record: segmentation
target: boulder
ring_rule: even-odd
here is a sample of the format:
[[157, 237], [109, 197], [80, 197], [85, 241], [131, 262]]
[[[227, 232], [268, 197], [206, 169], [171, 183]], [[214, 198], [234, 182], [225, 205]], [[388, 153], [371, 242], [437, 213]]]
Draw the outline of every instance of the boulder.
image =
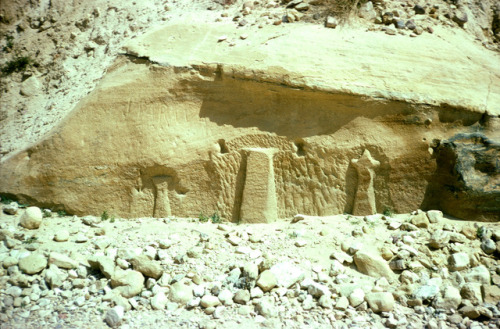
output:
[[480, 283], [484, 285], [490, 285], [491, 281], [491, 276], [489, 271], [484, 265], [480, 265], [472, 268], [465, 273], [464, 278], [466, 282], [473, 282]]
[[28, 229], [35, 229], [39, 228], [42, 222], [43, 216], [42, 211], [37, 207], [28, 207], [23, 214], [20, 219], [20, 225]]
[[464, 269], [468, 267], [470, 262], [469, 256], [467, 253], [461, 252], [460, 253], [456, 253], [451, 255], [448, 260], [448, 265], [451, 271], [459, 271]]
[[30, 275], [38, 273], [45, 269], [48, 263], [47, 259], [43, 254], [39, 253], [33, 253], [28, 256], [20, 259], [19, 260], [18, 265], [20, 270], [27, 274], [31, 274]]
[[48, 259], [49, 264], [53, 264], [60, 268], [69, 269], [77, 268], [79, 264], [78, 262], [63, 254], [62, 254], [55, 252], [51, 252], [49, 256], [49, 261]]
[[144, 286], [144, 278], [141, 272], [131, 270], [117, 270], [111, 278], [111, 285], [114, 289], [117, 292], [121, 295], [126, 298], [130, 298], [135, 296], [139, 294], [142, 290]]
[[359, 250], [354, 256], [354, 261], [359, 271], [367, 275], [378, 278], [379, 277], [385, 277], [389, 280], [393, 279], [394, 274], [387, 263], [379, 254], [369, 251]]
[[285, 263], [280, 263], [273, 265], [270, 269], [271, 273], [273, 273], [277, 280], [277, 285], [281, 287], [288, 288], [296, 283], [301, 281], [304, 279], [305, 273], [301, 268], [294, 264], [289, 262], [283, 262]]
[[268, 292], [278, 284], [278, 280], [274, 274], [271, 270], [266, 270], [260, 274], [259, 278], [257, 281], [257, 286], [259, 286], [264, 292]]
[[130, 260], [134, 270], [141, 272], [144, 275], [155, 279], [159, 279], [163, 274], [163, 270], [160, 264], [150, 259], [145, 255], [139, 255]]
[[384, 312], [390, 312], [393, 310], [395, 301], [393, 295], [388, 292], [374, 292], [366, 294], [365, 299], [370, 307], [375, 313]]
[[182, 282], [183, 281], [179, 281], [170, 286], [169, 299], [173, 302], [183, 305], [187, 304], [193, 297], [193, 289], [191, 285], [187, 285]]
[[255, 304], [255, 308], [258, 314], [262, 315], [266, 318], [273, 318], [278, 316], [278, 311], [276, 307], [272, 298], [268, 297], [263, 297]]
[[112, 328], [118, 327], [121, 323], [124, 316], [125, 309], [121, 306], [115, 306], [115, 307], [108, 309], [106, 313], [104, 321]]
[[460, 290], [452, 286], [447, 286], [443, 289], [442, 296], [437, 297], [433, 304], [435, 308], [439, 308], [447, 310], [451, 309], [456, 310], [461, 303], [462, 302], [462, 298], [460, 294]]
[[160, 291], [160, 292], [153, 296], [150, 301], [151, 305], [152, 308], [156, 310], [161, 310], [165, 309], [165, 307], [168, 301], [168, 299], [164, 292], [162, 291]]
[[417, 214], [412, 216], [410, 220], [412, 224], [420, 228], [428, 228], [428, 227], [430, 223], [425, 212], [423, 212], [419, 211]]

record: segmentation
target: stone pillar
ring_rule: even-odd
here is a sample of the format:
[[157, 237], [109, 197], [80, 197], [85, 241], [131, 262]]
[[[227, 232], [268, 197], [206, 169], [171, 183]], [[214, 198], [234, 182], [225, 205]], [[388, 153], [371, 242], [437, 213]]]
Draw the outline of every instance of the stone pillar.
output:
[[375, 195], [373, 183], [375, 175], [374, 169], [381, 165], [379, 161], [373, 159], [369, 151], [365, 149], [363, 154], [360, 159], [355, 159], [351, 160], [352, 164], [356, 168], [358, 176], [358, 184], [354, 202], [353, 215], [370, 215], [376, 213], [376, 208]]
[[250, 223], [268, 223], [277, 220], [277, 201], [274, 175], [273, 156], [277, 149], [269, 148], [249, 148], [243, 150], [246, 154], [246, 176], [243, 190], [242, 201], [240, 211], [240, 218], [241, 222]]
[[155, 200], [153, 213], [153, 217], [160, 218], [167, 217], [171, 215], [171, 211], [169, 198], [168, 193], [168, 182], [171, 177], [167, 176], [156, 176], [152, 178], [155, 190]]

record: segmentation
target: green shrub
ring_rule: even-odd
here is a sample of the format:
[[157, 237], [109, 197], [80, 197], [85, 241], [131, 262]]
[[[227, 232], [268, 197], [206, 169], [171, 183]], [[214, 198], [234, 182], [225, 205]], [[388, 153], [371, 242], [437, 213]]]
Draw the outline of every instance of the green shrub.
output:
[[31, 244], [37, 241], [38, 239], [37, 237], [33, 236], [29, 238], [27, 238], [21, 243], [26, 244]]
[[392, 209], [389, 207], [385, 207], [383, 213], [383, 215], [388, 216], [386, 217], [390, 217], [394, 214]]
[[110, 219], [110, 217], [107, 212], [108, 211], [103, 211], [103, 213], [101, 215], [101, 221], [106, 221], [106, 220]]
[[6, 52], [10, 52], [12, 49], [14, 44], [13, 43], [13, 36], [7, 35], [6, 38], [6, 46], [3, 47], [3, 51]]
[[33, 60], [28, 56], [22, 56], [14, 59], [8, 62], [1, 68], [1, 72], [5, 75], [9, 75], [15, 72], [19, 72], [24, 71], [31, 65], [33, 64]]

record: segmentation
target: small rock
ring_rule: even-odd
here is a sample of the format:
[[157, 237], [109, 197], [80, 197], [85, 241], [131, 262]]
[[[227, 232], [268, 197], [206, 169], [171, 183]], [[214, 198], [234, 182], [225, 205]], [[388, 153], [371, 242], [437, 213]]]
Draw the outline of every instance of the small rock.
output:
[[5, 294], [9, 295], [15, 298], [21, 296], [22, 292], [22, 289], [19, 287], [15, 286], [11, 286], [5, 290]]
[[377, 17], [377, 13], [373, 6], [373, 2], [372, 1], [368, 1], [368, 2], [362, 4], [359, 10], [359, 11], [358, 15], [363, 18], [367, 20], [372, 21]]
[[186, 308], [189, 309], [196, 307], [198, 307], [200, 305], [201, 299], [200, 297], [195, 297], [186, 304]]
[[252, 281], [257, 280], [259, 272], [258, 266], [256, 264], [252, 263], [247, 263], [243, 268], [242, 275]]
[[345, 272], [345, 268], [339, 261], [335, 260], [331, 263], [329, 274], [330, 276], [335, 277]]
[[410, 221], [412, 224], [419, 228], [428, 228], [428, 227], [430, 223], [425, 212], [420, 212], [420, 211], [415, 215], [413, 215]]
[[295, 6], [295, 9], [298, 11], [307, 11], [309, 8], [309, 4], [305, 2], [303, 2], [299, 3], [299, 4]]
[[49, 284], [52, 289], [62, 286], [65, 280], [67, 279], [68, 275], [56, 266], [52, 264], [51, 264], [47, 270], [45, 272], [45, 281]]
[[422, 301], [428, 300], [433, 298], [437, 295], [439, 294], [440, 290], [439, 286], [432, 284], [426, 284], [428, 285], [423, 285], [421, 286], [415, 291], [414, 296], [417, 299], [424, 300]]
[[316, 298], [319, 298], [324, 295], [328, 296], [332, 295], [331, 294], [328, 287], [319, 283], [315, 282], [312, 282], [307, 289], [309, 294]]
[[500, 301], [500, 287], [495, 285], [483, 285], [482, 288], [482, 293], [484, 300], [485, 303], [489, 303], [494, 305]]
[[256, 304], [255, 306], [257, 313], [267, 318], [271, 318], [276, 317], [278, 316], [278, 312], [276, 307], [275, 307], [273, 299], [269, 297], [264, 297], [266, 298], [261, 298]]
[[350, 264], [354, 261], [353, 260], [352, 256], [351, 256], [346, 253], [342, 251], [334, 251], [330, 256], [330, 258], [336, 259], [341, 264], [345, 263]]
[[449, 243], [450, 237], [450, 232], [441, 230], [437, 230], [432, 233], [432, 234], [429, 241], [429, 246], [433, 248], [440, 249], [444, 247]]
[[259, 287], [255, 287], [250, 290], [250, 294], [251, 298], [259, 298], [263, 296], [264, 292]]
[[302, 239], [298, 239], [300, 240], [295, 241], [294, 245], [297, 247], [303, 247], [307, 245], [307, 241], [306, 241]]
[[41, 83], [36, 76], [31, 76], [31, 77], [27, 79], [22, 83], [20, 93], [24, 96], [33, 96], [38, 95], [43, 87]]
[[490, 273], [487, 268], [483, 265], [481, 265], [470, 269], [464, 276], [465, 281], [468, 282], [475, 282], [480, 283], [484, 285], [490, 285], [491, 278]]
[[473, 320], [477, 318], [481, 315], [479, 311], [476, 307], [468, 305], [461, 308], [459, 311], [462, 315], [467, 317]]
[[94, 227], [95, 227], [101, 222], [101, 218], [94, 216], [85, 216], [81, 218], [82, 223], [89, 226]]
[[[435, 224], [435, 223], [439, 223], [441, 222], [443, 218], [443, 214], [441, 211], [437, 210], [430, 210], [428, 211], [427, 212], [427, 216], [429, 220], [429, 222]], [[410, 22], [410, 21], [414, 23], [414, 21], [412, 20], [407, 21]], [[413, 28], [409, 28], [412, 29], [412, 30], [416, 28], [416, 26]]]
[[257, 281], [257, 285], [265, 292], [269, 291], [277, 285], [277, 280], [275, 275], [270, 270], [266, 270], [260, 274], [259, 278]]
[[61, 230], [60, 230], [55, 234], [54, 239], [57, 242], [64, 242], [68, 240], [70, 234], [68, 230], [63, 229]]
[[468, 254], [462, 252], [460, 253], [456, 253], [451, 255], [448, 260], [450, 270], [455, 271], [459, 271], [464, 269], [468, 266], [470, 262]]
[[292, 218], [292, 223], [296, 223], [305, 219], [305, 215], [298, 214], [296, 215]]
[[75, 242], [78, 243], [84, 243], [88, 241], [88, 237], [85, 234], [82, 233], [78, 234], [75, 238]]
[[234, 235], [227, 237], [227, 240], [231, 245], [236, 246], [238, 246], [241, 242], [243, 240], [239, 237]]
[[397, 29], [404, 29], [406, 26], [404, 20], [396, 20], [394, 24]]
[[325, 25], [328, 28], [336, 28], [338, 24], [338, 19], [332, 16], [328, 16], [326, 20]]
[[[408, 20], [407, 22], [406, 20], [405, 27], [410, 30], [414, 30], [416, 27], [415, 21], [413, 20]], [[427, 212], [430, 223], [433, 223], [429, 217], [429, 212], [428, 214]], [[435, 223], [438, 221], [433, 222]]]
[[351, 306], [356, 307], [363, 303], [365, 298], [365, 294], [363, 290], [361, 288], [357, 288], [353, 290], [353, 291], [349, 296], [349, 302]]
[[444, 288], [444, 290], [442, 296], [438, 297], [434, 302], [433, 304], [435, 308], [439, 308], [447, 310], [451, 309], [456, 310], [461, 303], [462, 299], [460, 292], [458, 289], [452, 286], [448, 286]]
[[10, 204], [6, 205], [3, 206], [3, 211], [5, 214], [12, 215], [16, 215], [18, 211], [19, 207], [17, 202], [11, 202]]
[[370, 307], [375, 313], [384, 312], [390, 312], [393, 310], [395, 301], [392, 294], [388, 292], [373, 292], [367, 294], [365, 299]]
[[135, 270], [140, 272], [144, 275], [151, 278], [158, 279], [162, 276], [163, 272], [161, 265], [157, 262], [150, 259], [145, 255], [140, 255], [133, 258], [130, 262]]
[[414, 9], [415, 13], [415, 14], [420, 15], [424, 15], [426, 12], [425, 8], [420, 5], [416, 4], [418, 5], [415, 5], [413, 9]]
[[335, 305], [335, 309], [342, 310], [340, 311], [344, 311], [348, 308], [349, 304], [349, 301], [347, 297], [343, 296], [341, 296], [337, 301]]
[[461, 233], [465, 236], [470, 240], [472, 240], [476, 239], [477, 235], [477, 230], [472, 226], [470, 225], [466, 225], [462, 227]]
[[43, 254], [39, 253], [33, 253], [28, 256], [20, 259], [19, 262], [19, 266], [20, 270], [27, 274], [31, 274], [30, 275], [38, 273], [45, 269], [47, 265], [48, 264], [47, 259]]
[[391, 279], [394, 275], [386, 261], [379, 255], [371, 251], [363, 251], [359, 250], [354, 256], [354, 261], [359, 271], [367, 275], [378, 278], [383, 276], [387, 278], [387, 279]]
[[479, 283], [465, 283], [461, 288], [460, 293], [463, 299], [466, 299], [470, 301], [473, 305], [477, 305], [483, 302], [482, 294], [481, 289], [481, 284]]
[[174, 302], [184, 305], [188, 302], [193, 298], [193, 290], [191, 286], [186, 285], [183, 283], [179, 281], [179, 282], [174, 283], [171, 287], [169, 295], [169, 299]]
[[221, 302], [218, 297], [211, 295], [207, 295], [209, 294], [205, 295], [201, 298], [200, 305], [205, 308], [214, 307], [215, 307], [221, 304]]
[[144, 286], [144, 276], [140, 272], [132, 270], [116, 270], [111, 279], [111, 285], [114, 289], [116, 291], [124, 297], [129, 298], [133, 297], [139, 294], [142, 290]]
[[28, 207], [23, 214], [20, 219], [20, 225], [28, 229], [36, 229], [40, 227], [43, 217], [41, 210], [37, 207]]
[[157, 310], [161, 310], [165, 309], [165, 307], [168, 301], [168, 299], [164, 292], [162, 291], [161, 291], [152, 297], [150, 302], [153, 309]]
[[94, 268], [98, 268], [105, 277], [109, 279], [113, 276], [115, 269], [115, 263], [111, 258], [104, 256], [99, 256], [97, 257], [89, 257], [87, 260], [90, 265]]
[[453, 242], [461, 243], [465, 243], [469, 240], [462, 234], [457, 232], [450, 232], [450, 241]]
[[460, 26], [463, 27], [466, 22], [468, 22], [468, 17], [466, 13], [459, 11], [457, 11], [454, 15], [452, 19], [455, 22]]
[[483, 239], [481, 243], [481, 249], [487, 254], [491, 254], [495, 252], [496, 250], [496, 246], [495, 242], [491, 239], [487, 238], [489, 239]]
[[240, 290], [238, 291], [237, 291], [233, 298], [234, 302], [240, 304], [245, 305], [250, 299], [250, 292], [247, 290]]
[[49, 261], [48, 259], [49, 264], [53, 264], [60, 268], [69, 269], [73, 269], [78, 267], [78, 262], [65, 255], [56, 252], [52, 252], [49, 256]]
[[124, 308], [121, 306], [116, 306], [107, 310], [105, 317], [105, 321], [109, 326], [113, 328], [118, 326], [120, 325], [124, 315]]
[[286, 288], [288, 288], [304, 279], [305, 273], [301, 268], [289, 262], [285, 262], [283, 263], [279, 263], [274, 265], [270, 268], [270, 272], [274, 274], [274, 275], [277, 280], [277, 285]]
[[227, 305], [232, 305], [234, 296], [232, 292], [231, 291], [227, 289], [222, 289], [224, 290], [220, 291], [217, 297], [218, 297], [222, 304]]

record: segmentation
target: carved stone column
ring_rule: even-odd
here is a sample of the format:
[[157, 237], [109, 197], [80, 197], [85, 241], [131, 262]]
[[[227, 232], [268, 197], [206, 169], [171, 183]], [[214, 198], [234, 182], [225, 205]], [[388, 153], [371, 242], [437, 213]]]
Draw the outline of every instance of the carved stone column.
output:
[[277, 149], [270, 148], [249, 148], [242, 150], [247, 154], [246, 167], [246, 176], [243, 191], [242, 201], [240, 211], [240, 221], [247, 223], [268, 223], [277, 220], [277, 202], [275, 182], [274, 177], [273, 156]]
[[166, 217], [171, 216], [170, 200], [168, 194], [168, 183], [171, 178], [170, 176], [156, 176], [152, 178], [155, 190], [155, 201], [154, 205], [153, 216], [157, 218], [162, 218]]
[[369, 151], [365, 149], [363, 154], [360, 159], [355, 159], [351, 160], [352, 164], [356, 168], [358, 176], [358, 181], [353, 210], [353, 215], [370, 215], [376, 213], [376, 205], [374, 188], [373, 183], [375, 175], [375, 170], [380, 164], [378, 160], [373, 159]]

